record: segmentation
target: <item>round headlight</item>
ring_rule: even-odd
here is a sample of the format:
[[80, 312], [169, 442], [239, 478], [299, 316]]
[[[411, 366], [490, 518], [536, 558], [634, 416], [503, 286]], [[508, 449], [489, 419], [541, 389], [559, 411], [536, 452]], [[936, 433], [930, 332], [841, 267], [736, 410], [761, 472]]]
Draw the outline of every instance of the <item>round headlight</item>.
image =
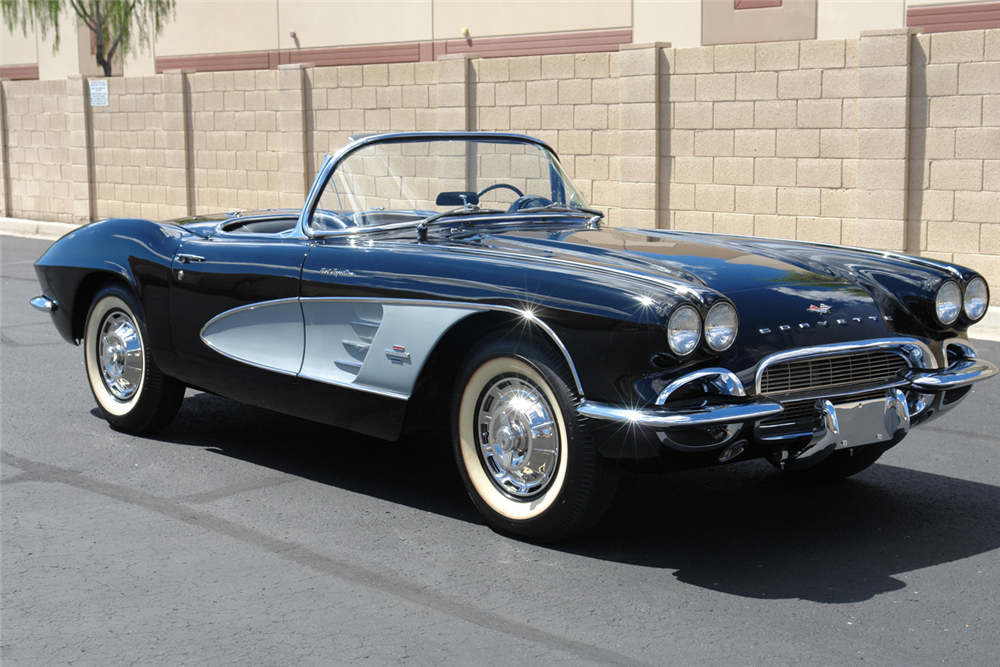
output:
[[987, 308], [989, 300], [989, 295], [987, 285], [983, 279], [976, 277], [965, 287], [964, 308], [967, 317], [971, 320], [977, 320], [982, 317]]
[[668, 342], [671, 349], [675, 354], [683, 356], [692, 352], [698, 344], [701, 336], [701, 324], [699, 314], [693, 306], [685, 305], [675, 310], [669, 319], [667, 324]]
[[941, 323], [949, 325], [955, 322], [961, 311], [962, 295], [958, 284], [952, 281], [947, 281], [942, 284], [937, 293], [935, 304], [936, 314]]
[[706, 342], [712, 350], [720, 352], [729, 348], [735, 340], [738, 326], [738, 317], [735, 307], [727, 302], [717, 302], [709, 311], [705, 320], [705, 334]]

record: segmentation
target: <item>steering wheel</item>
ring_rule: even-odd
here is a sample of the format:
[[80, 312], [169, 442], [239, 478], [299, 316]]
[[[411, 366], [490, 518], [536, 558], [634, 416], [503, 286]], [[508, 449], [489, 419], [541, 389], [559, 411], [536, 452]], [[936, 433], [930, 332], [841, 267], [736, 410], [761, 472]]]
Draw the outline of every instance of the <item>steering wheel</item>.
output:
[[508, 209], [508, 213], [512, 213], [522, 210], [520, 209], [543, 207], [552, 204], [552, 201], [544, 197], [537, 195], [527, 195], [521, 197], [514, 201]]
[[499, 188], [504, 188], [508, 189], [512, 191], [519, 197], [523, 197], [525, 195], [519, 189], [512, 185], [505, 183], [496, 183], [485, 188], [477, 193], [477, 197], [481, 197], [486, 193]]

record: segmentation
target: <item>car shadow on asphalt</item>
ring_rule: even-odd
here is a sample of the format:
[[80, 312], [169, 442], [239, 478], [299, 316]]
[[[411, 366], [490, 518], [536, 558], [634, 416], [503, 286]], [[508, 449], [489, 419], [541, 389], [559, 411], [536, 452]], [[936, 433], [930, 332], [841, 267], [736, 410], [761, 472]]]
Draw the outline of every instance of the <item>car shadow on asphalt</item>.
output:
[[[906, 588], [906, 573], [1000, 549], [1000, 487], [878, 463], [853, 479], [827, 484], [797, 484], [761, 461], [751, 461], [712, 469], [660, 475], [624, 473], [617, 496], [605, 519], [583, 536], [561, 544], [537, 546], [593, 559], [668, 570], [682, 583], [734, 595], [762, 599], [802, 599], [824, 603], [852, 603]], [[484, 549], [494, 540], [508, 539], [489, 532], [465, 493], [452, 458], [446, 433], [414, 435], [394, 444], [204, 394], [189, 395], [177, 420], [155, 438], [165, 442], [199, 447], [260, 466], [453, 519], [483, 525]]]

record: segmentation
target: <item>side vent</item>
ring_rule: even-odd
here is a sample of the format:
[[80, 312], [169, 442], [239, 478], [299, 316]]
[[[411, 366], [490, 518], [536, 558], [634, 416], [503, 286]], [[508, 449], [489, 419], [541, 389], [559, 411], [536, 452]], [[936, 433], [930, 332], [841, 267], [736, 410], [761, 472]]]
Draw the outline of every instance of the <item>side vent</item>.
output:
[[346, 331], [350, 334], [341, 341], [346, 356], [335, 360], [338, 369], [356, 376], [359, 372], [370, 350], [372, 342], [381, 324], [383, 310], [380, 305], [368, 303], [354, 303], [353, 308], [355, 317], [350, 321], [350, 328]]
[[309, 378], [324, 381], [351, 382], [358, 376], [368, 355], [375, 336], [382, 323], [383, 307], [379, 304], [366, 302], [334, 301], [329, 302], [304, 300], [302, 304], [306, 323], [306, 352], [302, 375]]

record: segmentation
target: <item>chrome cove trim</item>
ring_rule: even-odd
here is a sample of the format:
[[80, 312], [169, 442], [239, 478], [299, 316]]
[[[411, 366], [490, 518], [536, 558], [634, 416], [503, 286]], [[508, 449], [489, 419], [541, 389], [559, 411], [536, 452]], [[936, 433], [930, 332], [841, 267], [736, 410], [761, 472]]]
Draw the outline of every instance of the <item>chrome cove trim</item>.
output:
[[44, 295], [43, 295], [32, 298], [29, 303], [32, 307], [41, 312], [48, 313], [55, 313], [58, 309], [58, 302]]
[[757, 399], [730, 403], [725, 401], [686, 408], [672, 409], [662, 407], [633, 409], [601, 403], [583, 401], [577, 409], [580, 415], [594, 419], [649, 428], [656, 430], [685, 429], [752, 422], [779, 414], [783, 409], [779, 403], [766, 399]]
[[907, 357], [911, 367], [915, 366], [921, 369], [933, 369], [939, 366], [929, 346], [919, 340], [907, 338], [886, 338], [821, 345], [794, 349], [775, 353], [766, 357], [761, 361], [755, 374], [754, 385], [755, 391], [760, 387], [763, 374], [767, 367], [778, 363], [838, 356], [852, 353], [879, 350], [895, 351]]
[[[566, 347], [554, 330], [538, 318], [530, 308], [519, 309], [514, 307], [484, 304], [422, 300], [334, 297], [293, 297], [244, 305], [219, 314], [207, 322], [200, 332], [200, 339], [214, 351], [229, 359], [265, 370], [388, 397], [406, 400], [410, 398], [411, 390], [406, 392], [386, 389], [360, 382], [343, 381], [328, 377], [309, 375], [300, 365], [295, 371], [258, 360], [249, 360], [225, 351], [208, 339], [205, 335], [212, 325], [231, 315], [275, 305], [297, 303], [300, 307], [305, 304], [326, 302], [341, 303], [353, 302], [378, 304], [384, 306], [416, 306], [474, 311], [488, 311], [503, 312], [519, 316], [526, 326], [535, 326], [546, 334], [564, 357], [579, 395], [584, 396], [582, 384], [576, 367]], [[303, 318], [302, 323], [303, 342], [305, 339], [305, 322]]]

